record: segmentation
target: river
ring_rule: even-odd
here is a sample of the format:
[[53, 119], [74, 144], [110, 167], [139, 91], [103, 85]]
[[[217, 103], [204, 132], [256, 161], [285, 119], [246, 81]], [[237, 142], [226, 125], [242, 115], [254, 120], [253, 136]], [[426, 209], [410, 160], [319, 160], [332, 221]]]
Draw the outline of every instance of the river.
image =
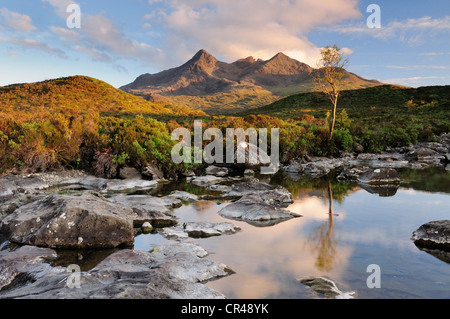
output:
[[[341, 290], [356, 292], [356, 298], [385, 299], [425, 298], [433, 299], [450, 298], [450, 253], [440, 252], [432, 254], [417, 248], [411, 239], [412, 232], [426, 222], [450, 218], [450, 172], [440, 168], [431, 168], [426, 170], [416, 171], [406, 170], [400, 171], [401, 186], [379, 194], [370, 192], [351, 182], [339, 182], [332, 176], [320, 179], [291, 178], [283, 173], [274, 176], [270, 182], [286, 187], [293, 194], [294, 202], [288, 209], [303, 216], [268, 227], [257, 227], [241, 221], [230, 221], [241, 228], [237, 233], [202, 239], [189, 239], [206, 249], [210, 254], [209, 258], [228, 265], [235, 273], [230, 276], [206, 283], [212, 288], [233, 299], [306, 299], [323, 297], [312, 293], [309, 288], [299, 282], [301, 278], [312, 276], [324, 276], [336, 282]], [[196, 221], [224, 222], [228, 220], [218, 215], [218, 211], [231, 202], [214, 200], [186, 204], [174, 211], [180, 223]], [[155, 245], [172, 242], [156, 232], [151, 234], [136, 236], [134, 249], [149, 251]], [[367, 281], [372, 274], [368, 265], [379, 265], [379, 288], [369, 288]], [[189, 184], [179, 183], [167, 186], [163, 192], [176, 188], [196, 192], [202, 191]]]

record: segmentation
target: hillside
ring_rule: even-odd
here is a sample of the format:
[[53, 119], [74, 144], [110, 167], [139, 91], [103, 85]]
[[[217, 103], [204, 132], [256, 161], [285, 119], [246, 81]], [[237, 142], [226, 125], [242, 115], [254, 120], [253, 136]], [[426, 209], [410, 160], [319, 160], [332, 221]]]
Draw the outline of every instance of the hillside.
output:
[[[370, 88], [342, 91], [338, 103], [338, 110], [337, 123], [338, 133], [335, 139], [341, 139], [340, 143], [348, 142], [354, 146], [354, 141], [365, 145], [367, 150], [376, 152], [386, 147], [403, 146], [420, 141], [432, 141], [435, 135], [450, 132], [450, 86], [434, 86], [415, 88], [411, 88], [389, 85], [384, 85]], [[235, 116], [247, 117], [253, 115], [264, 115], [278, 118], [313, 131], [318, 134], [317, 130], [326, 127], [325, 121], [331, 105], [327, 97], [322, 93], [310, 92], [290, 96], [263, 107], [239, 113]]]
[[173, 143], [170, 136], [171, 126], [176, 127], [180, 125], [173, 120], [178, 118], [190, 121], [192, 117], [199, 118], [207, 116], [202, 112], [193, 110], [189, 108], [172, 105], [166, 102], [150, 102], [117, 89], [104, 82], [84, 76], [76, 76], [35, 83], [12, 85], [0, 88], [0, 173], [10, 170], [24, 169], [32, 171], [41, 171], [62, 167], [73, 167], [99, 171], [108, 171], [107, 176], [112, 177], [118, 165], [130, 165], [141, 167], [152, 163], [156, 163], [170, 172], [180, 168], [172, 166], [170, 154]]
[[3, 116], [15, 115], [30, 118], [46, 118], [48, 113], [57, 112], [64, 112], [78, 114], [94, 111], [103, 114], [123, 115], [129, 113], [143, 114], [159, 116], [166, 115], [201, 116], [206, 114], [185, 107], [181, 107], [164, 102], [150, 102], [117, 89], [102, 81], [84, 76], [74, 76], [35, 83], [17, 84], [4, 87], [0, 87], [0, 111]]
[[[154, 74], [143, 74], [131, 83], [120, 88], [125, 91], [140, 96], [148, 100], [159, 100], [164, 99], [173, 103], [199, 109], [211, 114], [224, 114], [235, 113], [241, 110], [263, 106], [295, 93], [313, 91], [313, 77], [316, 70], [306, 64], [293, 59], [282, 53], [278, 53], [272, 58], [266, 61], [249, 57], [230, 63], [221, 62], [205, 50], [200, 50], [194, 57], [181, 66]], [[364, 79], [348, 71], [344, 78], [346, 89], [352, 89], [370, 87], [382, 84], [377, 81]]]

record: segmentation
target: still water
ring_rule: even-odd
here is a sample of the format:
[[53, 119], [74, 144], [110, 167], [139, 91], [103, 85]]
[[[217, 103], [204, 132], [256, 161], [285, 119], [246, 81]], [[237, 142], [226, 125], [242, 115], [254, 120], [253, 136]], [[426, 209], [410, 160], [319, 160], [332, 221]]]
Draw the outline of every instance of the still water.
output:
[[[355, 291], [358, 298], [426, 298], [433, 299], [450, 298], [450, 254], [442, 254], [436, 257], [416, 247], [410, 238], [413, 232], [424, 223], [435, 220], [450, 219], [450, 172], [440, 168], [421, 171], [401, 171], [402, 184], [399, 188], [377, 193], [349, 182], [339, 183], [332, 177], [324, 179], [297, 179], [281, 174], [272, 178], [271, 183], [284, 186], [293, 194], [294, 202], [288, 209], [303, 216], [268, 227], [256, 227], [241, 221], [230, 221], [241, 228], [238, 233], [203, 239], [188, 239], [206, 249], [210, 254], [209, 258], [225, 264], [234, 270], [234, 274], [206, 284], [229, 298], [270, 299], [316, 298], [309, 289], [297, 280], [309, 276], [325, 276], [335, 281], [342, 291]], [[181, 223], [194, 221], [231, 222], [216, 213], [227, 205], [228, 201], [201, 201], [180, 207], [175, 212]], [[134, 249], [149, 251], [154, 245], [172, 242], [156, 233], [137, 237]], [[377, 264], [381, 270], [381, 288], [368, 289], [366, 282], [371, 273], [367, 272], [367, 266]]]

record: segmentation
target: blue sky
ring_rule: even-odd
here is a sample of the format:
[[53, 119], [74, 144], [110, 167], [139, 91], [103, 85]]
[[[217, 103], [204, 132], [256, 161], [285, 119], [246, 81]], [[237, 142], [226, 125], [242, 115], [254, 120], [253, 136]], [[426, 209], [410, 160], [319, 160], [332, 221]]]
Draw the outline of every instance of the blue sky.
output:
[[[87, 75], [103, 80], [117, 87], [127, 84], [143, 73], [155, 73], [184, 63], [200, 49], [205, 49], [222, 61], [229, 62], [250, 56], [267, 60], [280, 51], [314, 67], [322, 46], [336, 44], [347, 52], [350, 62], [348, 69], [366, 78], [415, 87], [429, 85], [450, 85], [450, 2], [446, 0], [369, 0], [209, 0], [121, 0], [116, 1], [94, 0], [0, 0], [0, 85], [38, 81], [72, 75]], [[81, 10], [80, 28], [69, 28], [67, 24], [67, 7], [73, 3], [78, 4]], [[367, 25], [367, 19], [373, 13], [366, 10], [370, 4], [377, 4], [381, 11], [381, 28], [370, 29]]]

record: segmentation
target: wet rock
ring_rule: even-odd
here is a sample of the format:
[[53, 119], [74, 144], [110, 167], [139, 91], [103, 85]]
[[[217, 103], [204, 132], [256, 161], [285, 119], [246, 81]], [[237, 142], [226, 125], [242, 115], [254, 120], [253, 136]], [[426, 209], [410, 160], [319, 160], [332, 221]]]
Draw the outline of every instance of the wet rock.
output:
[[142, 232], [145, 234], [147, 234], [153, 231], [154, 228], [153, 227], [150, 222], [144, 222], [141, 227]]
[[110, 180], [93, 176], [83, 176], [77, 177], [67, 179], [55, 185], [61, 189], [74, 189], [91, 190], [98, 191], [102, 190], [106, 187], [106, 183]]
[[136, 168], [132, 167], [124, 167], [119, 169], [119, 177], [123, 179], [141, 179], [142, 177], [142, 176]]
[[399, 184], [400, 182], [397, 171], [393, 169], [381, 168], [382, 169], [371, 170], [366, 172], [362, 174], [358, 177], [358, 182], [369, 185], [374, 185]]
[[297, 174], [302, 172], [303, 170], [302, 164], [294, 163], [283, 167], [283, 170], [288, 173], [297, 173]]
[[288, 210], [263, 203], [259, 203], [245, 202], [237, 201], [237, 202], [229, 204], [218, 212], [220, 216], [231, 219], [238, 220], [242, 220], [248, 222], [252, 222], [256, 225], [258, 225], [258, 222], [263, 222], [259, 225], [264, 226], [268, 225], [264, 222], [271, 221], [284, 221], [300, 216], [289, 211]]
[[208, 166], [205, 171], [206, 175], [212, 175], [221, 177], [225, 176], [229, 174], [229, 169], [225, 167], [219, 167], [215, 166], [211, 165], [213, 166]]
[[169, 195], [168, 196], [172, 198], [173, 198], [186, 202], [194, 202], [199, 200], [198, 196], [184, 191], [174, 191]]
[[240, 228], [231, 223], [220, 223], [198, 222], [188, 222], [183, 225], [185, 231], [190, 237], [199, 238], [206, 238], [214, 236], [219, 236], [223, 234], [231, 233], [235, 233], [236, 231], [240, 230]]
[[420, 247], [450, 251], [450, 220], [444, 220], [440, 221], [434, 221], [424, 224], [414, 231], [411, 239], [413, 240], [416, 246]]
[[312, 158], [311, 161], [305, 164], [302, 164], [302, 171], [305, 175], [316, 178], [328, 175], [332, 171], [342, 168], [344, 165], [344, 159], [338, 158], [328, 159], [330, 158]]
[[241, 198], [241, 202], [242, 201], [272, 205], [279, 207], [286, 207], [293, 202], [292, 194], [288, 190], [281, 186], [276, 186], [261, 182], [240, 182], [232, 185], [231, 190], [224, 194], [223, 197], [236, 198]]
[[154, 180], [149, 180], [151, 181], [139, 179], [129, 179], [125, 180], [109, 180], [106, 182], [103, 192], [125, 192], [137, 190], [143, 190], [155, 188], [158, 186], [158, 182]]
[[189, 236], [185, 231], [184, 227], [180, 226], [174, 226], [176, 227], [165, 228], [160, 231], [160, 234], [165, 237], [169, 239], [180, 241], [181, 241], [190, 237]]
[[408, 158], [419, 161], [433, 161], [436, 154], [436, 151], [433, 150], [429, 148], [423, 147], [416, 149], [411, 152], [408, 154]]
[[112, 248], [124, 245], [130, 245], [134, 243], [132, 212], [130, 208], [112, 203], [87, 193], [77, 196], [61, 195], [47, 196], [40, 200], [21, 207], [3, 219], [0, 227], [1, 231], [11, 242], [44, 247], [67, 249], [79, 249]]
[[226, 265], [206, 259], [207, 253], [199, 246], [186, 243], [156, 246], [152, 252], [147, 252], [124, 249], [110, 255], [94, 268], [86, 272], [79, 273], [79, 285], [76, 289], [70, 288], [70, 277], [71, 273], [66, 267], [56, 267], [41, 277], [37, 278], [31, 284], [0, 292], [0, 298], [43, 299], [178, 299], [207, 299], [214, 298], [225, 299], [223, 295], [203, 284], [206, 281], [229, 275], [233, 272]]
[[[45, 197], [45, 194], [41, 194], [37, 192], [33, 193], [26, 194], [22, 193], [18, 193], [9, 199], [0, 203], [0, 214], [10, 214], [20, 207]], [[0, 220], [1, 220], [1, 216], [0, 216]]]
[[192, 183], [193, 184], [202, 187], [206, 187], [215, 184], [221, 183], [227, 181], [225, 178], [212, 175], [207, 175], [205, 176], [199, 176], [189, 177], [188, 176], [187, 181]]
[[54, 259], [58, 256], [54, 250], [46, 248], [40, 248], [32, 246], [24, 246], [12, 251], [6, 250], [0, 251], [0, 291], [8, 289], [8, 287], [26, 283], [27, 281], [34, 280], [49, 271], [50, 269], [44, 261]]
[[43, 181], [39, 178], [34, 176], [21, 176], [12, 175], [0, 178], [0, 202], [4, 202], [19, 193], [31, 193], [37, 190], [41, 190], [49, 187], [49, 184]]
[[254, 171], [250, 169], [246, 169], [244, 172], [244, 176], [255, 176], [255, 172]]
[[354, 299], [356, 292], [343, 292], [339, 290], [335, 282], [327, 278], [323, 277], [306, 277], [308, 278], [299, 279], [299, 282], [311, 288], [314, 293], [320, 297], [327, 299]]
[[144, 168], [141, 173], [142, 175], [153, 180], [159, 180], [164, 179], [164, 173], [158, 166], [154, 165], [149, 165]]
[[345, 169], [341, 171], [337, 178], [340, 181], [349, 181], [347, 180], [354, 181], [352, 180], [356, 181], [361, 174], [369, 170], [369, 168], [368, 167], [364, 167], [362, 168], [357, 168]]
[[133, 216], [132, 216], [134, 227], [141, 227], [145, 222], [149, 222], [155, 227], [159, 228], [172, 226], [177, 224], [177, 220], [171, 216], [173, 213], [172, 209], [180, 207], [182, 204], [180, 200], [168, 196], [164, 197], [156, 197], [148, 195], [125, 195], [121, 194], [108, 198], [109, 201], [131, 208], [133, 211]]

